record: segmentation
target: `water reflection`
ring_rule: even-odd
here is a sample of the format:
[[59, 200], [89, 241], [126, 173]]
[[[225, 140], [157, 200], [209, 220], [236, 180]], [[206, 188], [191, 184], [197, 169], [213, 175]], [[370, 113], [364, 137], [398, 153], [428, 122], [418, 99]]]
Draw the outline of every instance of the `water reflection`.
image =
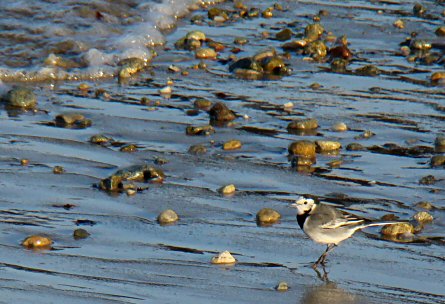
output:
[[347, 304], [352, 303], [356, 304], [361, 303], [370, 303], [360, 296], [352, 293], [341, 288], [337, 287], [336, 283], [330, 281], [326, 281], [319, 285], [308, 286], [302, 297], [300, 301], [301, 304]]

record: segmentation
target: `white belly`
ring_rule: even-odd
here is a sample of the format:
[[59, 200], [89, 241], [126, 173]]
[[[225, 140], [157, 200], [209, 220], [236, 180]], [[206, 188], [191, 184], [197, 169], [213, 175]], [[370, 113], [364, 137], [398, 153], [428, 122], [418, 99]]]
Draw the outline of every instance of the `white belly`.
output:
[[306, 225], [304, 225], [304, 230], [307, 235], [313, 240], [318, 243], [325, 244], [337, 244], [346, 239], [352, 236], [355, 231], [351, 229], [344, 228], [330, 229], [322, 229], [324, 228], [316, 229], [312, 229], [309, 233], [307, 228], [306, 230]]

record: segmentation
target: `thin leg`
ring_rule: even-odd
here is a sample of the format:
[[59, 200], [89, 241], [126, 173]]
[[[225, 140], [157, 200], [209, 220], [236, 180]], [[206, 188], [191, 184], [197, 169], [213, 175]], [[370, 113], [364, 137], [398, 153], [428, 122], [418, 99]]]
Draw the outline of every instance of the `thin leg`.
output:
[[316, 273], [318, 278], [322, 281], [327, 283], [331, 281], [329, 280], [328, 276], [328, 273], [325, 268], [325, 266], [322, 266], [323, 274], [321, 274], [319, 270], [317, 268], [313, 268]]
[[326, 250], [318, 259], [312, 266], [313, 269], [317, 268], [319, 264], [322, 264], [324, 266], [326, 262], [327, 255], [332, 249], [336, 247], [336, 245], [334, 244], [328, 244]]

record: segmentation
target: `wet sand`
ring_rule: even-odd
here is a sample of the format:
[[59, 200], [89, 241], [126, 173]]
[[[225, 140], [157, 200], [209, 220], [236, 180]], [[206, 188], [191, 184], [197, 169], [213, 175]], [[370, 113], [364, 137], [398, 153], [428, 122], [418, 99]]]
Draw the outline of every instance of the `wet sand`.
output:
[[[436, 136], [445, 132], [444, 88], [413, 83], [413, 79], [427, 80], [431, 72], [443, 69], [440, 65], [415, 66], [397, 54], [400, 42], [414, 29], [426, 37], [434, 37], [433, 31], [444, 20], [426, 20], [400, 14], [412, 10], [412, 3], [394, 4], [361, 1], [341, 3], [326, 1], [322, 4], [300, 1], [282, 4], [290, 9], [269, 19], [261, 18], [236, 22], [222, 26], [190, 25], [190, 16], [181, 21], [177, 30], [167, 36], [169, 50], [160, 49], [151, 69], [141, 73], [124, 84], [117, 84], [117, 79], [88, 82], [91, 88], [86, 94], [80, 91], [76, 82], [30, 84], [38, 95], [38, 113], [15, 113], [1, 107], [0, 162], [0, 227], [2, 234], [0, 245], [0, 288], [3, 302], [126, 303], [376, 303], [445, 303], [444, 280], [445, 175], [443, 167], [431, 168], [429, 164], [433, 153], [405, 156], [369, 151], [346, 151], [344, 147], [355, 141], [367, 147], [394, 143], [404, 147], [421, 146], [433, 147]], [[167, 72], [171, 63], [186, 69], [197, 63], [192, 52], [174, 50], [174, 42], [191, 30], [202, 30], [210, 37], [233, 47], [233, 37], [242, 36], [250, 40], [237, 57], [249, 56], [267, 46], [280, 47], [281, 42], [261, 38], [261, 30], [276, 32], [290, 22], [297, 21], [294, 31], [299, 34], [321, 8], [332, 13], [321, 20], [324, 27], [338, 36], [346, 34], [357, 59], [351, 65], [354, 69], [372, 62], [382, 70], [395, 72], [372, 77], [336, 74], [325, 70], [330, 64], [308, 62], [295, 53], [288, 62], [293, 70], [291, 75], [278, 80], [250, 81], [237, 79], [228, 72], [228, 67], [216, 61], [207, 61], [208, 71], [191, 69], [188, 76]], [[435, 219], [410, 244], [381, 240], [378, 228], [371, 228], [346, 241], [331, 254], [327, 267], [329, 282], [322, 281], [310, 266], [325, 248], [307, 239], [296, 223], [294, 209], [287, 206], [301, 195], [312, 195], [359, 215], [376, 219], [390, 212], [407, 221], [420, 209], [414, 206], [418, 201], [429, 201], [437, 207], [432, 213]], [[131, 197], [124, 194], [109, 194], [92, 186], [121, 168], [144, 163], [161, 168], [167, 176], [163, 184], [141, 184], [150, 188]], [[343, 147], [338, 155], [318, 155], [314, 174], [298, 172], [287, 160], [287, 147], [293, 141], [327, 139], [340, 141]], [[210, 136], [186, 136], [186, 126], [208, 124], [209, 114], [201, 110], [197, 116], [186, 115], [196, 98], [206, 98], [214, 102], [223, 101], [240, 116], [231, 127], [216, 127], [216, 133]], [[67, 112], [82, 113], [94, 123], [85, 129], [70, 129], [47, 126], [56, 115]], [[290, 120], [303, 117], [316, 117], [320, 125], [315, 136], [301, 136], [287, 133], [286, 127]], [[20, 242], [30, 234], [46, 234], [54, 240], [53, 251], [33, 251], [22, 248]], [[96, 134], [104, 134], [122, 142], [136, 144], [140, 149], [133, 153], [120, 152], [118, 147], [89, 144], [89, 138]], [[254, 214], [265, 206], [281, 212], [281, 221], [270, 227], [257, 227]], [[177, 224], [163, 227], [156, 223], [157, 214], [170, 207], [181, 216]], [[216, 253], [229, 249], [238, 261], [234, 266], [211, 265], [210, 260]], [[237, 138], [244, 144], [240, 150], [222, 151], [221, 143]], [[221, 196], [216, 190], [229, 183], [236, 184], [237, 192], [231, 197]], [[71, 233], [78, 227], [87, 229], [92, 235], [85, 240], [74, 240]], [[192, 144], [203, 144], [209, 149], [205, 155], [192, 155], [187, 152]], [[170, 79], [174, 81], [172, 97], [167, 98], [157, 92]], [[341, 133], [331, 131], [331, 125], [344, 121], [351, 130]], [[407, 29], [396, 30], [391, 24], [402, 15], [407, 21]], [[432, 185], [419, 185], [419, 178], [433, 174], [438, 181]], [[279, 293], [273, 288], [281, 281], [286, 281], [291, 289]], [[360, 140], [353, 138], [370, 129], [376, 136]], [[332, 170], [326, 163], [340, 158], [345, 163]], [[152, 106], [140, 105], [142, 96], [161, 104]], [[112, 98], [95, 97], [96, 89], [104, 89]], [[282, 105], [290, 101], [294, 103], [293, 111], [282, 111]], [[52, 174], [56, 164], [67, 171], [60, 175]], [[161, 166], [153, 164], [159, 156], [169, 162]], [[263, 9], [269, 4], [260, 1], [254, 5]], [[322, 85], [317, 90], [308, 87], [315, 82]], [[21, 167], [20, 160], [26, 158], [31, 163]], [[80, 220], [91, 220], [85, 225], [75, 225]], [[219, 55], [224, 58], [231, 54], [228, 50]], [[346, 7], [352, 3], [356, 6], [352, 11]], [[67, 204], [75, 205], [69, 209], [62, 208]]]

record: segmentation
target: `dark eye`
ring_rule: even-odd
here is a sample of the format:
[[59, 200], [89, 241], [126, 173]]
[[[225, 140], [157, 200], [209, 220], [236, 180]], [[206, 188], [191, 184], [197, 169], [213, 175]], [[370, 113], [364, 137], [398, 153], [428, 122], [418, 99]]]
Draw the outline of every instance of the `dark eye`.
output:
[[307, 201], [305, 201], [304, 204], [307, 205]]

